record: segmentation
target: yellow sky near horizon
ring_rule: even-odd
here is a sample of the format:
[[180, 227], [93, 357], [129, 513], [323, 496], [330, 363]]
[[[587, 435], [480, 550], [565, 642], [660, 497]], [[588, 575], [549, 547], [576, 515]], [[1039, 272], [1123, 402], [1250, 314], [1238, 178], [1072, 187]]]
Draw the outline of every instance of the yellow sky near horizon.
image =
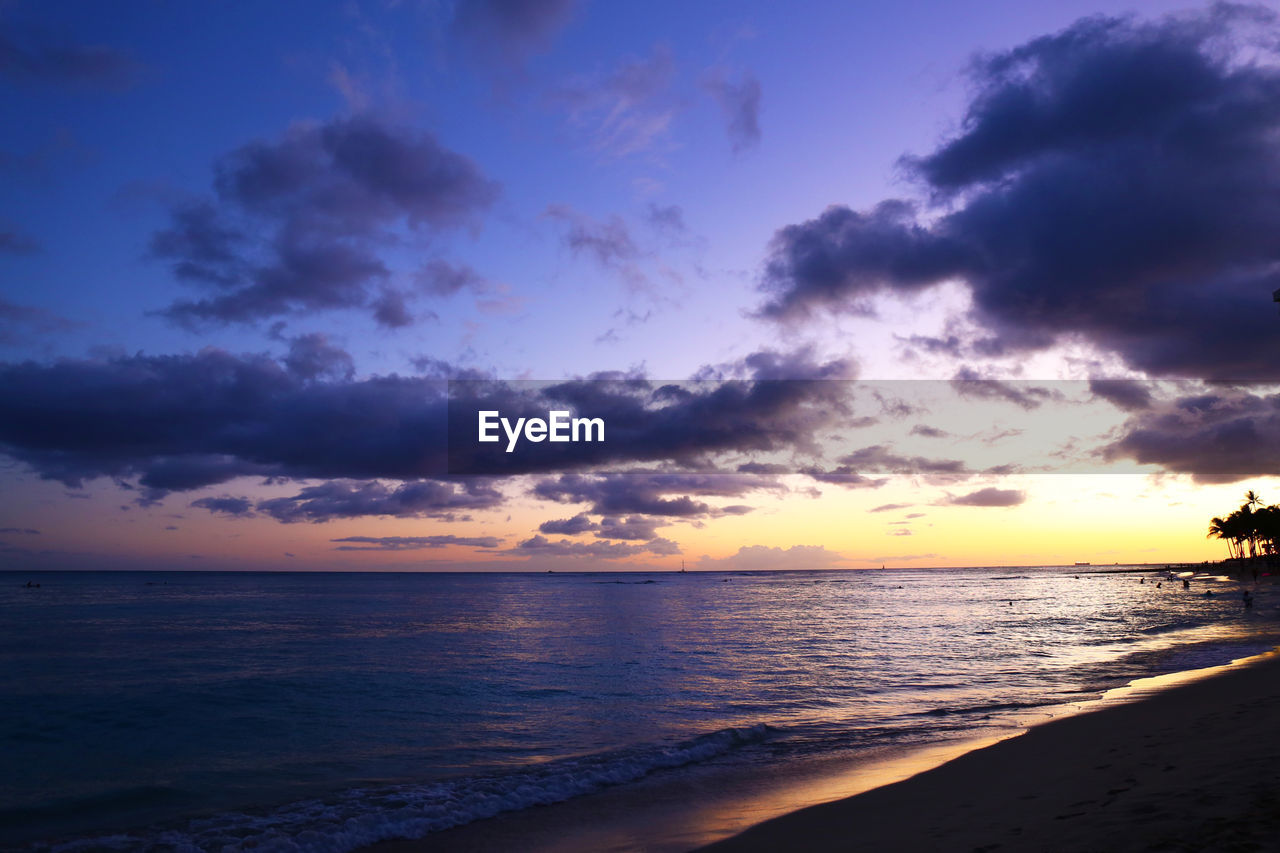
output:
[[[528, 483], [510, 480], [503, 489], [511, 496], [503, 506], [452, 522], [415, 518], [363, 518], [284, 524], [265, 516], [228, 519], [189, 506], [192, 495], [172, 495], [150, 509], [128, 504], [129, 494], [104, 481], [89, 485], [69, 516], [64, 487], [24, 475], [21, 502], [9, 500], [5, 511], [11, 527], [37, 529], [40, 533], [8, 538], [25, 548], [98, 559], [103, 568], [140, 567], [186, 569], [426, 570], [673, 569], [683, 560], [691, 568], [867, 568], [880, 566], [1051, 565], [1204, 561], [1226, 557], [1225, 545], [1205, 537], [1209, 518], [1235, 510], [1248, 487], [1267, 498], [1280, 499], [1280, 478], [1258, 478], [1234, 484], [1196, 484], [1184, 476], [1148, 475], [1061, 474], [1012, 476], [946, 486], [898, 476], [875, 490], [822, 485], [818, 496], [803, 477], [789, 476], [790, 493], [759, 492], [713, 504], [746, 503], [756, 508], [748, 514], [694, 522], [678, 520], [659, 528], [657, 534], [678, 544], [680, 555], [639, 554], [621, 559], [530, 558], [499, 553], [537, 534], [538, 525], [550, 519], [570, 517], [587, 507], [537, 501], [524, 494]], [[341, 551], [333, 540], [348, 537], [419, 537], [437, 535], [499, 538], [498, 548], [450, 546], [402, 551]], [[946, 496], [970, 492], [981, 484], [1025, 493], [1024, 503], [1006, 507], [945, 505]], [[600, 542], [589, 533], [574, 537], [546, 535], [550, 541]], [[240, 493], [257, 487], [248, 481], [220, 491]], [[873, 513], [876, 507], [897, 504], [900, 508]], [[9, 567], [39, 566], [35, 559]]]

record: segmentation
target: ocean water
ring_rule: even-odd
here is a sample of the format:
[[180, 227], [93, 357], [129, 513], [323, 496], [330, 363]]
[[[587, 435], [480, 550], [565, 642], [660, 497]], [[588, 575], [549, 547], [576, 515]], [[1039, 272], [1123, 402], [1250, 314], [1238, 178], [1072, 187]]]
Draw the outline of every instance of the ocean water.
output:
[[7, 573], [0, 581], [0, 847], [39, 850], [351, 850], [383, 839], [418, 836], [643, 782], [649, 791], [697, 773], [778, 774], [821, 755], [823, 760], [962, 737], [1150, 675], [1223, 663], [1280, 644], [1280, 595], [1264, 584], [1246, 611], [1236, 581], [1196, 573], [1189, 591], [1151, 571], [1138, 574], [1050, 568], [655, 574]]

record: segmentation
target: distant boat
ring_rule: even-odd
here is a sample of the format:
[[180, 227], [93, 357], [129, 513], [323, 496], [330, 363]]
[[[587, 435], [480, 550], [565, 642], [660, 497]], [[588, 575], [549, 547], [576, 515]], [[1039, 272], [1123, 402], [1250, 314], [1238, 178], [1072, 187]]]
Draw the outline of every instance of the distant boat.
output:
[[1078, 567], [1085, 566], [1091, 566], [1091, 562], [1076, 562], [1074, 565]]
[[682, 564], [681, 566], [680, 573], [686, 573], [685, 562], [686, 561], [682, 560]]

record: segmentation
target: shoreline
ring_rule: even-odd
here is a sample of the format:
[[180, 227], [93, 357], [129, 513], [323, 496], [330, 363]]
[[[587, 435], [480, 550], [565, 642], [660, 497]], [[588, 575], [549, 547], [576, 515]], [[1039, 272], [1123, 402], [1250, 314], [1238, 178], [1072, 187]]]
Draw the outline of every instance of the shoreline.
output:
[[[1063, 821], [1089, 822], [1085, 802], [1120, 798], [1134, 771], [1106, 749], [1107, 759], [1092, 760], [1089, 748], [1094, 729], [1117, 730], [1130, 749], [1143, 749], [1170, 719], [1184, 720], [1208, 706], [1217, 714], [1258, 700], [1236, 694], [1257, 692], [1270, 698], [1274, 712], [1262, 726], [1280, 723], [1280, 648], [1225, 664], [1136, 679], [1094, 698], [1043, 709], [1020, 722], [974, 731], [973, 736], [886, 752], [852, 763], [847, 756], [789, 779], [743, 778], [722, 790], [714, 777], [686, 780], [669, 790], [656, 778], [533, 809], [508, 813], [415, 839], [389, 840], [359, 848], [358, 853], [482, 852], [516, 848], [536, 853], [587, 853], [593, 851], [752, 853], [802, 845], [805, 850], [1111, 850], [1112, 829], [1076, 846], [1060, 846]], [[1011, 824], [1008, 837], [999, 837], [999, 816], [1018, 816], [1025, 812], [1028, 785], [1050, 777], [1044, 763], [1054, 764], [1052, 783], [1041, 804], [1055, 802], [1053, 794], [1071, 790], [1063, 808], [1041, 820], [1048, 828], [1041, 841], [1021, 822]], [[1202, 742], [1194, 724], [1171, 735], [1195, 754], [1182, 762], [1200, 769], [1224, 748], [1217, 739]], [[1250, 784], [1263, 785], [1280, 759], [1280, 746], [1266, 754]], [[1169, 770], [1185, 797], [1199, 796], [1194, 783]], [[996, 780], [1013, 785], [1013, 796], [995, 786], [990, 797], [973, 795]], [[1217, 708], [1219, 685], [1233, 679], [1229, 702]], [[923, 815], [929, 828], [916, 841], [903, 829], [920, 827]], [[1088, 777], [1084, 794], [1071, 785], [1072, 774]], [[1162, 789], [1161, 796], [1178, 803], [1178, 792]], [[994, 816], [975, 803], [989, 798]], [[1186, 804], [1187, 814], [1201, 813], [1201, 805]], [[665, 821], [662, 834], [653, 833], [654, 821]], [[1271, 827], [1280, 832], [1280, 810]], [[623, 814], [625, 804], [637, 811]]]
[[804, 850], [892, 850], [899, 851], [974, 850], [1140, 850], [1269, 849], [1280, 829], [1280, 741], [1267, 735], [1280, 723], [1280, 654], [1275, 651], [1220, 667], [1174, 675], [1203, 675], [1163, 689], [1164, 675], [1109, 692], [1096, 708], [1029, 727], [1023, 734], [980, 748], [912, 777], [847, 798], [806, 808], [763, 822], [739, 834], [697, 849], [711, 853], [755, 853], [803, 843]]

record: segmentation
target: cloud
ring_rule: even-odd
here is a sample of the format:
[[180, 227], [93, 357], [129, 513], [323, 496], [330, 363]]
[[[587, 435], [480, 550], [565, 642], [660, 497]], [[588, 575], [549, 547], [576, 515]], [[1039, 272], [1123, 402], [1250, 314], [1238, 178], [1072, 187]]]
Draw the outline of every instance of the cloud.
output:
[[1038, 408], [1046, 400], [1062, 400], [1061, 393], [1050, 388], [1022, 383], [1012, 383], [994, 379], [981, 378], [976, 371], [967, 366], [959, 369], [950, 381], [951, 388], [962, 397], [984, 399], [1004, 400], [1027, 410]]
[[942, 438], [950, 435], [947, 431], [923, 424], [917, 424], [912, 427], [909, 434], [932, 438]]
[[868, 511], [871, 513], [876, 513], [896, 510], [910, 507], [914, 504], [908, 504], [891, 503], [880, 505]]
[[1154, 375], [1223, 378], [1273, 377], [1280, 350], [1268, 294], [1277, 287], [1280, 174], [1280, 71], [1275, 14], [1257, 7], [1217, 5], [1206, 11], [1148, 21], [1097, 16], [1006, 51], [976, 58], [971, 67], [974, 93], [958, 132], [931, 152], [902, 160], [933, 207], [923, 212], [909, 202], [890, 200], [862, 213], [837, 205], [813, 220], [778, 230], [764, 273], [764, 316], [798, 318], [816, 310], [865, 311], [867, 298], [882, 293], [911, 293], [952, 280], [965, 283], [972, 296], [971, 320], [990, 335], [990, 348], [1015, 355], [1065, 341], [1085, 342], [1117, 354], [1130, 366]]
[[654, 519], [641, 516], [631, 516], [624, 519], [620, 518], [607, 516], [602, 519], [595, 533], [596, 537], [602, 539], [633, 540], [649, 541], [657, 537], [657, 528], [664, 525]]
[[894, 452], [884, 444], [865, 447], [841, 457], [838, 461], [841, 465], [861, 470], [891, 473], [897, 475], [920, 475], [931, 481], [944, 481], [967, 477], [972, 473], [963, 461], [951, 459], [934, 459], [918, 456], [907, 457]]
[[1108, 458], [1130, 458], [1140, 463], [1158, 465], [1168, 471], [1190, 475], [1200, 483], [1229, 483], [1257, 476], [1280, 476], [1280, 395], [1247, 388], [1229, 388], [1182, 396], [1136, 412], [1124, 425], [1121, 437], [1105, 449]]
[[886, 200], [867, 213], [859, 213], [842, 206], [831, 206], [816, 219], [779, 230], [771, 241], [762, 287], [770, 296], [761, 311], [763, 316], [775, 319], [802, 317], [818, 307], [853, 313], [868, 313], [866, 298], [888, 289], [908, 292], [924, 289], [958, 274], [966, 268], [968, 249], [957, 241], [937, 235], [915, 221], [916, 206], [903, 200]]
[[649, 224], [657, 230], [675, 235], [682, 235], [688, 231], [684, 218], [683, 208], [677, 205], [660, 206], [650, 203], [646, 218]]
[[733, 77], [723, 69], [715, 69], [704, 77], [703, 86], [719, 105], [723, 114], [729, 139], [735, 154], [759, 144], [761, 136], [759, 121], [761, 94], [761, 86], [756, 76], [747, 70]]
[[537, 535], [520, 543], [506, 553], [518, 556], [606, 559], [620, 559], [647, 553], [663, 556], [675, 555], [681, 553], [676, 543], [660, 537], [641, 544], [628, 544], [621, 542], [576, 542], [565, 539], [552, 541], [541, 535]]
[[568, 519], [550, 520], [539, 525], [539, 531], [548, 534], [575, 535], [596, 529], [597, 526], [584, 512]]
[[6, 417], [0, 420], [0, 446], [47, 477], [74, 487], [93, 477], [136, 478], [145, 489], [189, 490], [248, 475], [299, 478], [412, 478], [443, 474], [447, 401], [443, 379], [382, 377], [361, 381], [310, 381], [265, 356], [236, 356], [211, 348], [192, 355], [123, 357], [100, 360], [64, 360], [44, 366], [33, 362], [0, 365], [0, 397], [7, 401]]
[[840, 553], [831, 551], [821, 545], [795, 545], [788, 548], [759, 545], [741, 546], [735, 554], [722, 558], [703, 557], [697, 564], [698, 570], [723, 570], [750, 571], [790, 570], [827, 568], [846, 562]]
[[1151, 383], [1137, 380], [1117, 379], [1090, 379], [1088, 388], [1092, 394], [1106, 400], [1124, 411], [1136, 411], [1150, 408], [1153, 402]]
[[455, 518], [462, 511], [492, 509], [502, 503], [503, 495], [488, 482], [480, 479], [458, 481], [426, 480], [405, 482], [393, 488], [376, 481], [366, 482], [332, 481], [304, 488], [296, 495], [260, 501], [255, 508], [283, 523], [306, 521], [318, 523], [340, 518], [371, 516]]
[[987, 487], [959, 496], [949, 496], [943, 503], [948, 505], [961, 506], [988, 507], [1009, 507], [1019, 505], [1026, 501], [1026, 492], [1018, 490], [1008, 490], [991, 487]]
[[176, 278], [212, 293], [204, 298], [176, 302], [164, 313], [182, 323], [245, 323], [277, 316], [323, 310], [365, 308], [382, 324], [393, 328], [410, 323], [402, 294], [390, 288], [391, 271], [377, 254], [382, 247], [399, 241], [402, 234], [431, 235], [470, 223], [496, 199], [498, 189], [470, 159], [442, 147], [430, 133], [386, 124], [369, 116], [354, 116], [317, 124], [297, 124], [276, 141], [255, 141], [230, 153], [216, 165], [216, 199], [180, 204], [172, 210], [169, 225], [152, 236], [151, 254], [169, 262]]
[[0, 297], [0, 345], [28, 341], [34, 338], [68, 330], [74, 327], [73, 323], [44, 309], [13, 303]]
[[614, 70], [605, 75], [580, 76], [554, 91], [551, 101], [568, 112], [571, 122], [586, 131], [594, 151], [617, 159], [651, 151], [659, 146], [668, 133], [678, 109], [669, 94], [675, 74], [675, 63], [670, 48], [658, 44], [648, 57], [624, 59]]
[[444, 548], [450, 546], [468, 546], [480, 549], [492, 549], [501, 545], [502, 539], [493, 536], [465, 537], [448, 534], [425, 536], [387, 536], [381, 537], [355, 536], [331, 539], [335, 543], [342, 543], [334, 550], [345, 551], [400, 551]]
[[467, 264], [452, 264], [446, 261], [435, 259], [424, 264], [415, 277], [417, 286], [424, 292], [430, 295], [444, 297], [451, 296], [463, 290], [469, 290], [478, 294], [487, 292], [490, 288], [486, 279]]
[[625, 471], [599, 474], [564, 474], [536, 482], [532, 493], [541, 499], [564, 503], [590, 503], [592, 513], [608, 516], [629, 514], [674, 518], [704, 518], [724, 514], [738, 515], [750, 511], [748, 507], [738, 505], [715, 507], [694, 497], [739, 497], [757, 490], [786, 491], [774, 477], [746, 474], [679, 472]]
[[871, 479], [859, 473], [852, 467], [846, 464], [828, 470], [814, 466], [801, 469], [801, 472], [813, 479], [823, 483], [842, 486], [846, 488], [879, 488], [888, 481], [884, 479]]
[[237, 517], [251, 517], [255, 515], [252, 508], [252, 502], [249, 498], [243, 497], [222, 496], [202, 498], [191, 502], [191, 506], [205, 509], [213, 513]]
[[563, 205], [551, 205], [546, 210], [545, 215], [566, 224], [563, 240], [564, 245], [575, 255], [585, 254], [593, 259], [603, 268], [619, 272], [631, 283], [643, 283], [644, 277], [636, 265], [641, 253], [624, 221], [615, 215], [605, 220], [597, 220]]
[[[751, 379], [710, 379], [681, 384], [652, 382], [644, 378], [571, 380], [535, 388], [500, 382], [453, 382], [449, 420], [449, 469], [456, 474], [506, 474], [572, 470], [596, 464], [622, 468], [641, 462], [670, 461], [688, 469], [713, 467], [713, 459], [730, 453], [755, 454], [816, 450], [824, 428], [837, 426], [848, 413], [847, 384], [804, 377], [838, 375], [849, 369], [844, 362], [816, 362], [806, 354], [763, 353], [754, 353], [735, 365], [722, 366], [726, 372], [743, 373]], [[479, 410], [498, 410], [507, 418], [543, 417], [551, 408], [586, 413], [609, 424], [607, 441], [588, 443], [534, 444], [522, 441], [511, 453], [497, 444], [481, 446], [474, 441]], [[616, 514], [627, 510], [601, 510], [602, 514]]]
[[455, 7], [453, 30], [482, 58], [510, 65], [519, 64], [529, 56], [547, 49], [557, 34], [571, 20], [578, 0], [459, 0]]
[[66, 39], [29, 31], [21, 33], [0, 22], [0, 76], [14, 83], [54, 85], [69, 88], [122, 91], [135, 84], [142, 66], [128, 53], [103, 45], [78, 44]]
[[29, 528], [5, 527], [0, 529], [0, 534], [11, 534], [34, 535], [39, 535], [40, 533], [39, 529]]
[[[642, 265], [652, 254], [642, 249], [625, 220], [615, 214], [597, 219], [565, 205], [553, 204], [546, 208], [544, 216], [563, 225], [561, 241], [574, 257], [585, 257], [591, 259], [602, 269], [616, 274], [632, 290], [641, 290], [649, 288], [650, 280]], [[627, 325], [648, 320], [650, 315], [639, 315], [629, 309], [620, 308], [615, 312], [614, 317], [627, 317]]]
[[[711, 473], [724, 455], [735, 467], [741, 454], [804, 452], [814, 448], [846, 411], [845, 384], [803, 377], [839, 373], [840, 366], [789, 354], [755, 354], [724, 370], [752, 378], [667, 385], [636, 376], [572, 380], [549, 385], [476, 379], [476, 373], [423, 362], [433, 375], [353, 378], [349, 356], [325, 337], [313, 334], [292, 338], [283, 361], [263, 355], [234, 355], [211, 347], [195, 354], [0, 364], [0, 398], [7, 402], [0, 424], [0, 450], [43, 476], [75, 488], [102, 476], [136, 490], [146, 502], [247, 477], [308, 483], [295, 494], [260, 502], [254, 509], [284, 522], [370, 515], [448, 517], [501, 504], [502, 496], [482, 475], [534, 474], [534, 495], [561, 503], [589, 503], [601, 517], [645, 515], [704, 518], [750, 511], [740, 500], [719, 506], [709, 498], [735, 498], [757, 489], [785, 490], [773, 474]], [[499, 409], [506, 417], [543, 416], [552, 408], [588, 413], [608, 422], [608, 442], [521, 445], [512, 453], [481, 453], [475, 439], [478, 409]], [[670, 470], [635, 470], [640, 463], [668, 466]], [[611, 473], [579, 473], [594, 466], [607, 466]], [[801, 379], [773, 379], [788, 370]]]
[[350, 380], [354, 375], [354, 362], [351, 356], [344, 350], [331, 344], [327, 336], [321, 333], [309, 333], [291, 340], [288, 354], [283, 362], [290, 372], [304, 380], [313, 381], [318, 379], [339, 380]]

